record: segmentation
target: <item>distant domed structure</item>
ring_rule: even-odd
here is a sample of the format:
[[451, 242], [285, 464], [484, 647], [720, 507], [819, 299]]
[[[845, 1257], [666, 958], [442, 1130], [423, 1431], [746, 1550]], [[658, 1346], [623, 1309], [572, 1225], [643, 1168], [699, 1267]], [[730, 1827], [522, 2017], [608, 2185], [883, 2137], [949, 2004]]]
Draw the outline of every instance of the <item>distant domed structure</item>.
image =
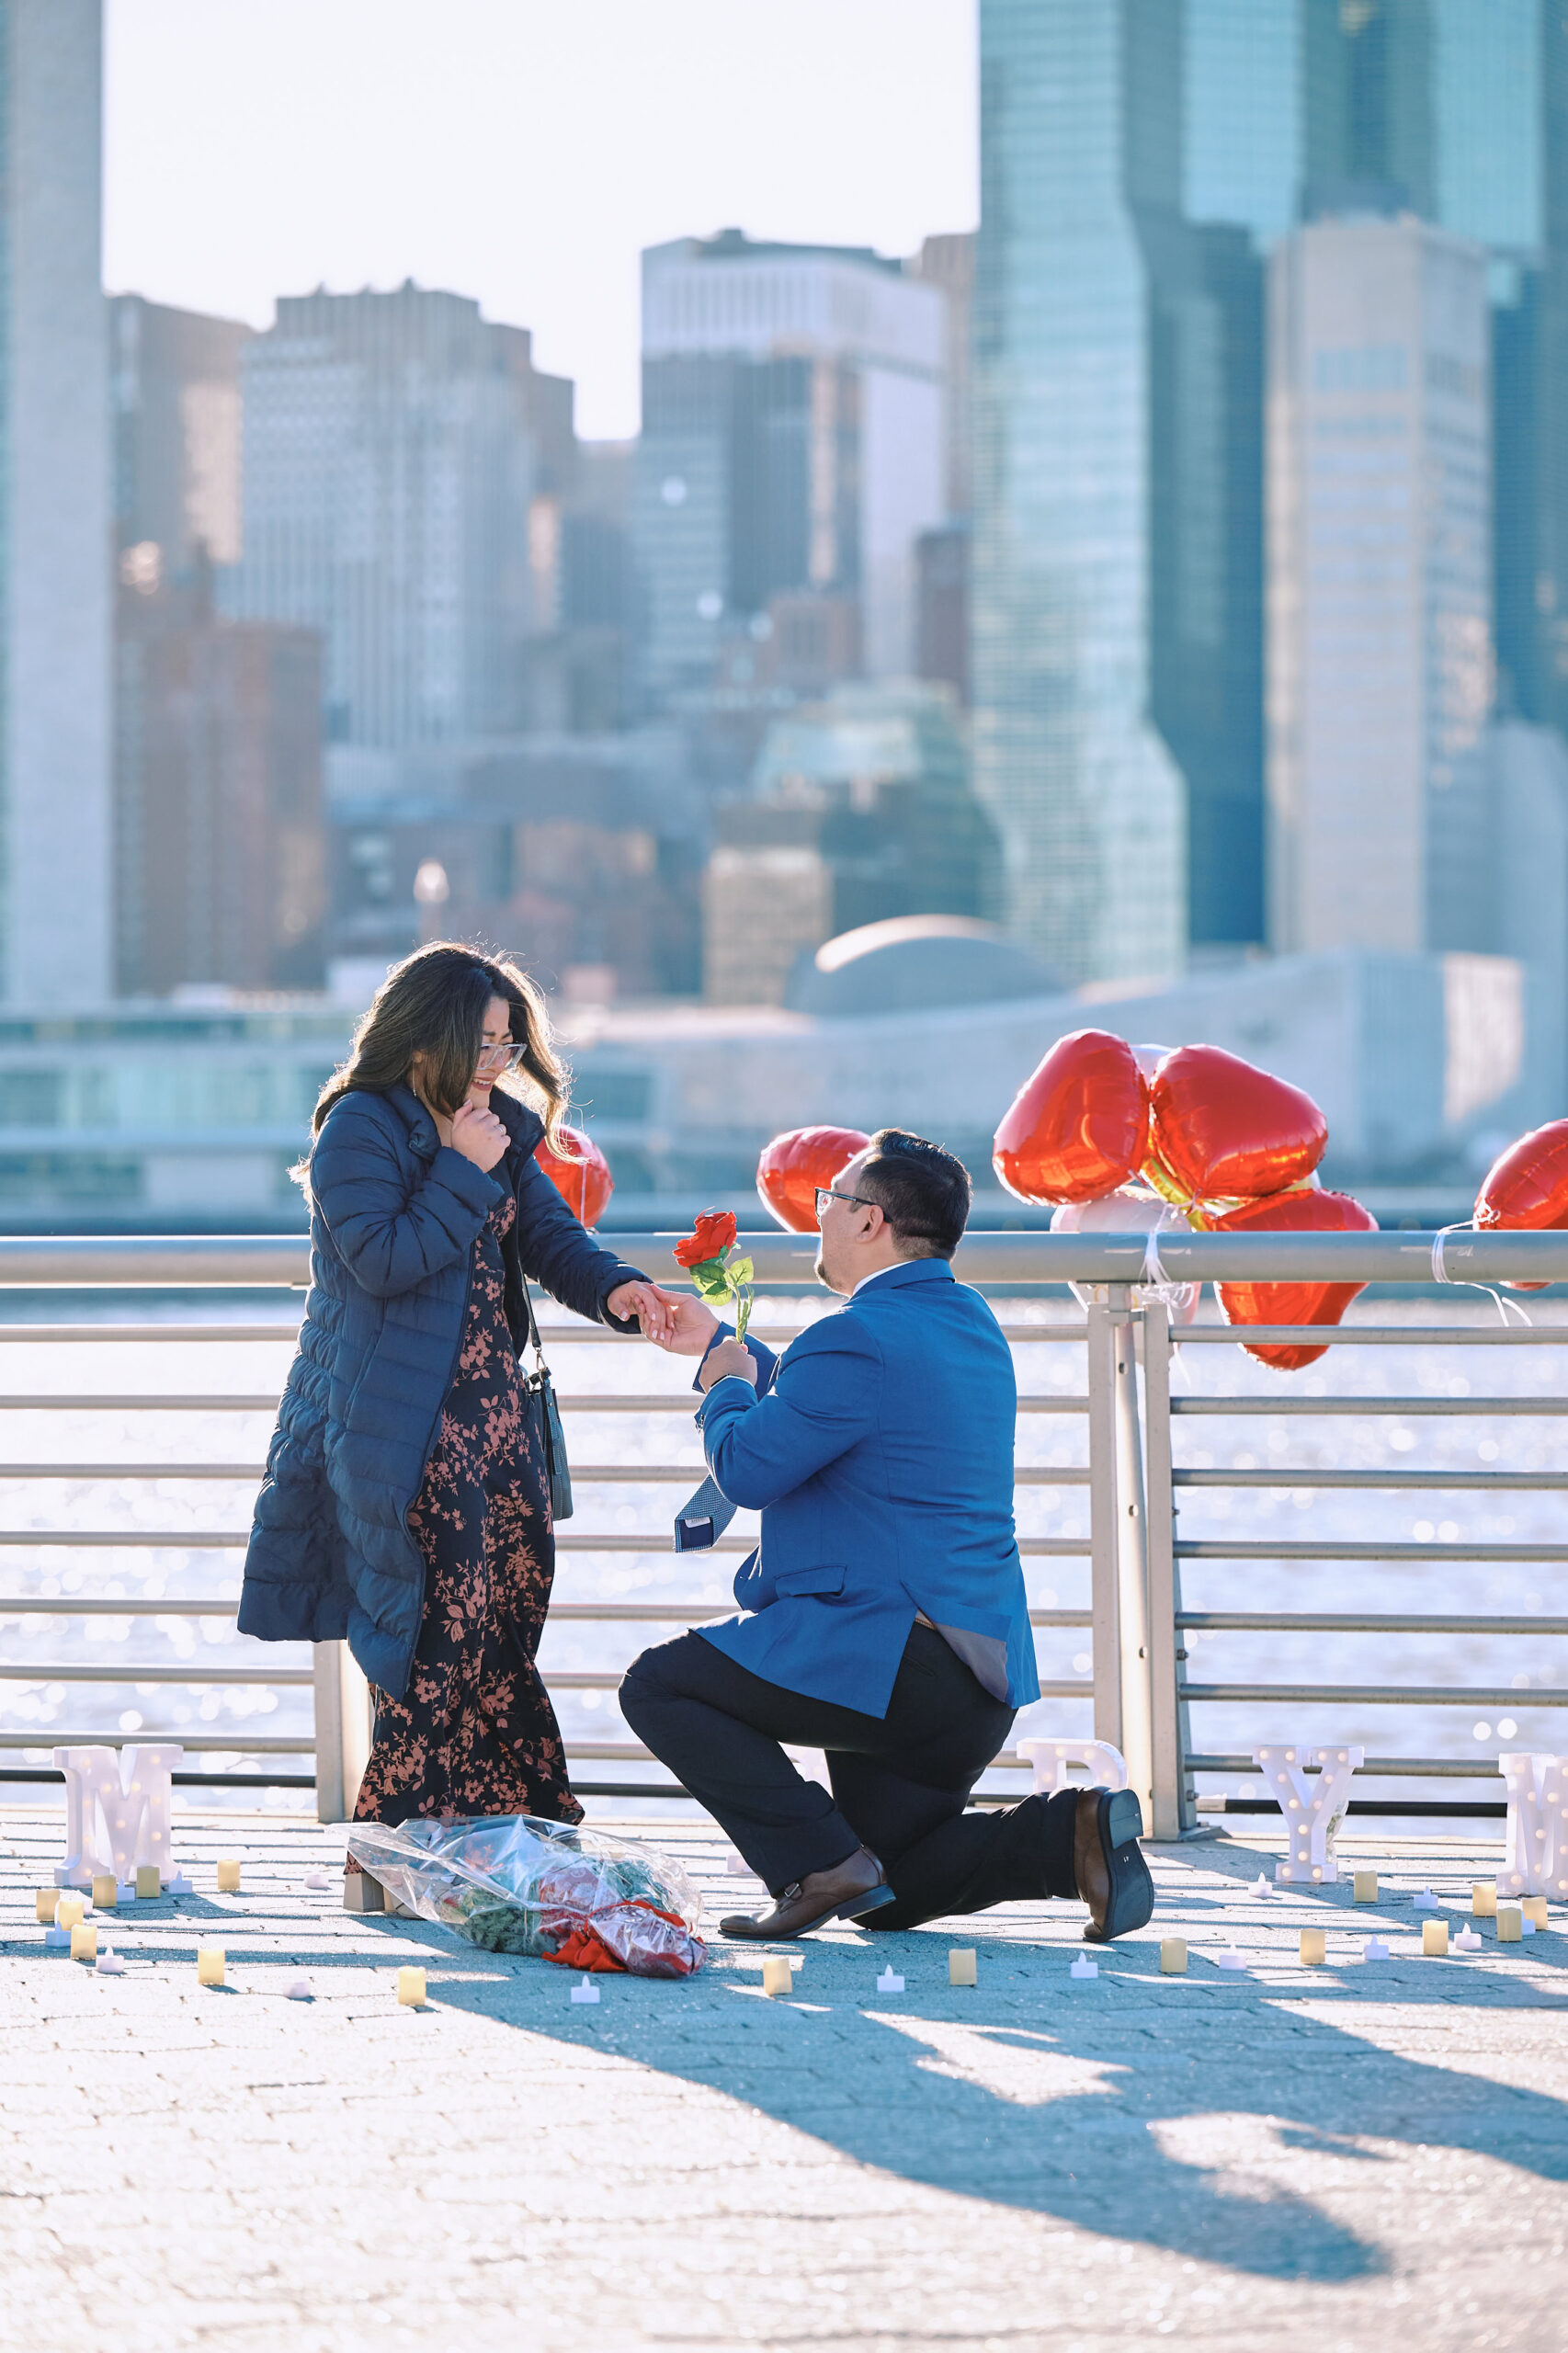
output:
[[930, 1010], [1063, 994], [1061, 983], [1026, 949], [992, 925], [971, 918], [940, 914], [902, 916], [867, 925], [841, 934], [798, 960], [786, 988], [785, 1004], [790, 1010], [828, 1018]]

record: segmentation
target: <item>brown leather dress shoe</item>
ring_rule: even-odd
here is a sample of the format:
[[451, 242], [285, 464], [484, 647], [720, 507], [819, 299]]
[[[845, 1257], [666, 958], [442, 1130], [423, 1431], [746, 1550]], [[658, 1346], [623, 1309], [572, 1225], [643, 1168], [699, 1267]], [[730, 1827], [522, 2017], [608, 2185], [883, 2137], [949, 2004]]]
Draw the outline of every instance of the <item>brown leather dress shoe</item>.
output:
[[1083, 1933], [1086, 1941], [1104, 1942], [1146, 1924], [1153, 1911], [1154, 1888], [1138, 1843], [1142, 1832], [1142, 1810], [1136, 1792], [1089, 1788], [1079, 1794], [1074, 1823], [1074, 1868], [1078, 1894], [1089, 1906], [1091, 1917]]
[[826, 1870], [812, 1873], [785, 1888], [767, 1911], [759, 1915], [727, 1915], [720, 1921], [721, 1933], [731, 1938], [760, 1941], [795, 1938], [808, 1933], [836, 1918], [854, 1920], [895, 1900], [892, 1890], [887, 1884], [879, 1860], [864, 1845], [839, 1864]]

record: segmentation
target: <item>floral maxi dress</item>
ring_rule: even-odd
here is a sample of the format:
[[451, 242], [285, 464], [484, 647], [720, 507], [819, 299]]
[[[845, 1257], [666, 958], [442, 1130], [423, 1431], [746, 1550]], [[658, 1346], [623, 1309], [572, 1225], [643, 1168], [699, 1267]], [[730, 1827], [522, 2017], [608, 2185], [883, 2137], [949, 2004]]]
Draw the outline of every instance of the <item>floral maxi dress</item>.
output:
[[580, 1822], [584, 1811], [571, 1793], [557, 1720], [535, 1664], [553, 1578], [553, 1540], [544, 1465], [504, 1307], [505, 1274], [501, 1245], [517, 1214], [510, 1197], [495, 1206], [474, 1242], [469, 1299], [458, 1365], [444, 1404], [439, 1435], [407, 1523], [427, 1563], [422, 1625], [406, 1693], [400, 1700], [374, 1688], [375, 1737], [355, 1810], [357, 1819], [397, 1824], [414, 1816], [524, 1813], [565, 1823]]

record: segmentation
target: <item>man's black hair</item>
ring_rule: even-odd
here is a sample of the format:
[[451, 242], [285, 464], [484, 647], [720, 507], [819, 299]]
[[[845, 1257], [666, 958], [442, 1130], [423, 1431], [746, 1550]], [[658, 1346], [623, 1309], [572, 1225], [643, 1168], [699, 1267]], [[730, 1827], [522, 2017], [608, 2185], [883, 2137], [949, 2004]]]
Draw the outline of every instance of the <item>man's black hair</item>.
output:
[[902, 1130], [885, 1127], [871, 1139], [870, 1156], [864, 1162], [855, 1189], [881, 1208], [892, 1233], [911, 1256], [952, 1257], [964, 1233], [971, 1201], [971, 1183], [966, 1166], [946, 1149]]

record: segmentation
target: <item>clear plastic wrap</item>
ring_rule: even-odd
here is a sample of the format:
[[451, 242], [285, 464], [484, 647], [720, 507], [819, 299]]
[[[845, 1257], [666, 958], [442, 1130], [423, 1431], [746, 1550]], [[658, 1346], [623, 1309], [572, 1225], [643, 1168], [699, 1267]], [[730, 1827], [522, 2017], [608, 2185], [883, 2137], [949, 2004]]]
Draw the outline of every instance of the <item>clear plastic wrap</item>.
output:
[[685, 1977], [702, 1966], [707, 1953], [699, 1933], [702, 1904], [682, 1866], [668, 1858], [593, 1829], [516, 1815], [449, 1820], [415, 1819], [396, 1826], [364, 1821], [350, 1826], [348, 1852], [401, 1905], [486, 1949], [534, 1956], [584, 1971], [616, 1970], [654, 1976]]

